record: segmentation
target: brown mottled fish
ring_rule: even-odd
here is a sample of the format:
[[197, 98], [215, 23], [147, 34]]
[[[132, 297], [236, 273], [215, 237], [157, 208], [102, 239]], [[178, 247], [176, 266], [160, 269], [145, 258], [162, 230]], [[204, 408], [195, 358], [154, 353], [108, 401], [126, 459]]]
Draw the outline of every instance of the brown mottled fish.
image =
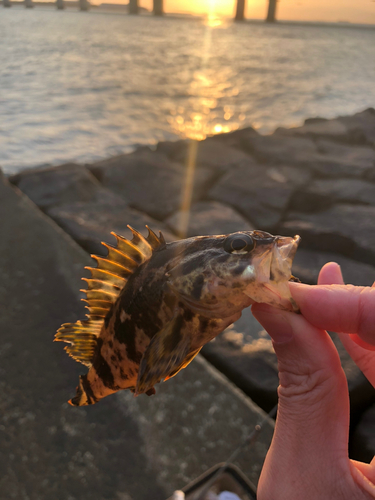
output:
[[104, 397], [123, 389], [129, 389], [137, 395], [144, 393], [150, 395], [155, 393], [154, 385], [174, 376], [191, 362], [203, 346], [240, 317], [243, 309], [255, 302], [263, 302], [287, 310], [298, 310], [290, 294], [288, 280], [292, 279], [291, 266], [300, 238], [274, 236], [262, 231], [245, 231], [226, 235], [194, 237], [166, 244], [161, 232], [159, 237], [149, 229], [147, 239], [131, 228], [133, 235], [132, 241], [117, 235], [117, 247], [104, 244], [108, 251], [107, 257], [92, 256], [98, 263], [97, 268], [89, 268], [92, 276], [86, 280], [89, 289], [85, 290], [89, 313], [87, 320], [64, 324], [57, 332], [55, 340], [72, 344], [65, 348], [69, 355], [89, 368], [88, 373], [80, 377], [77, 393], [70, 403], [76, 406], [94, 404]]

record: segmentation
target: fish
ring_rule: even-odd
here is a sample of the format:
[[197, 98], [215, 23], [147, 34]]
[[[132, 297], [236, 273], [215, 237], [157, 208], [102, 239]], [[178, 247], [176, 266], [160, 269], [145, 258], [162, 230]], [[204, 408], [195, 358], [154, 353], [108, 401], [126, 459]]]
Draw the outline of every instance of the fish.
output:
[[87, 319], [63, 324], [56, 333], [55, 340], [68, 343], [65, 349], [72, 358], [88, 367], [88, 373], [80, 376], [76, 394], [69, 402], [73, 406], [93, 405], [103, 398], [120, 390], [129, 390], [137, 396], [141, 394], [154, 395], [156, 383], [169, 380], [190, 364], [204, 346], [231, 324], [240, 318], [243, 309], [256, 302], [263, 302], [281, 309], [298, 312], [298, 307], [291, 296], [288, 281], [298, 280], [291, 275], [291, 266], [300, 240], [300, 236], [290, 237], [275, 236], [260, 230], [242, 231], [225, 235], [198, 236], [167, 243], [160, 231], [159, 236], [147, 226], [148, 236], [144, 236], [128, 225], [133, 236], [130, 240], [112, 232], [116, 239], [116, 246], [102, 243], [107, 250], [107, 257], [92, 255], [97, 263], [97, 267], [89, 267], [91, 278], [82, 278], [88, 285], [83, 291], [86, 295]]

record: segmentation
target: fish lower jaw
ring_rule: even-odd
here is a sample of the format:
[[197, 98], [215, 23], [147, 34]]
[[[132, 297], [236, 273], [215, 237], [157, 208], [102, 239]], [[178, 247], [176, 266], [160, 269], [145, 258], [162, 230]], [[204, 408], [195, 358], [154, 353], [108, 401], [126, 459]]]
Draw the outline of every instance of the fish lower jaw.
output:
[[249, 296], [254, 302], [261, 303], [265, 303], [276, 308], [293, 312], [298, 312], [299, 310], [297, 305], [291, 296], [287, 282], [281, 285], [279, 284], [266, 283], [256, 286], [258, 287], [249, 287], [245, 290], [245, 294]]

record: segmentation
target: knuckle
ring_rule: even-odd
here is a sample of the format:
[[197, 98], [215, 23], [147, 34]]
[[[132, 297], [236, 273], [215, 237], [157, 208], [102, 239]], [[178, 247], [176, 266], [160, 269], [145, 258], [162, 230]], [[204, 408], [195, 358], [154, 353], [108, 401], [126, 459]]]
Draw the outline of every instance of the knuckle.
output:
[[280, 384], [278, 390], [279, 398], [297, 399], [301, 401], [308, 399], [310, 405], [314, 403], [314, 401], [318, 402], [321, 401], [323, 396], [329, 394], [337, 388], [337, 381], [332, 378], [332, 373], [325, 369], [315, 370], [317, 371], [295, 372], [287, 371], [283, 370], [279, 371]]
[[375, 288], [363, 288], [360, 293], [358, 298], [357, 321], [357, 330], [358, 334], [365, 336], [369, 334], [373, 336], [375, 335], [374, 321], [375, 323], [375, 310], [374, 306], [375, 296]]

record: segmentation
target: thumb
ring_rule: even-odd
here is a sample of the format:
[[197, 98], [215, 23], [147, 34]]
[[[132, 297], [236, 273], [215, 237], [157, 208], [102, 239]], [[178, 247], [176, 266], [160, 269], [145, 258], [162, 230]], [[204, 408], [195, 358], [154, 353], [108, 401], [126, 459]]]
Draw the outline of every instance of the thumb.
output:
[[[306, 488], [318, 476], [326, 488], [335, 483], [333, 475], [337, 473], [337, 469], [333, 468], [332, 464], [349, 462], [342, 459], [347, 456], [349, 417], [349, 402], [346, 378], [341, 366], [337, 351], [332, 341], [326, 332], [311, 325], [300, 315], [276, 309], [264, 304], [254, 304], [252, 308], [253, 314], [271, 336], [278, 360], [279, 374], [279, 407], [274, 437], [262, 475], [267, 476], [271, 473], [272, 481], [267, 484], [275, 484], [279, 481], [306, 481]], [[322, 469], [328, 475], [326, 485], [321, 473]], [[289, 474], [297, 474], [292, 480]]]

